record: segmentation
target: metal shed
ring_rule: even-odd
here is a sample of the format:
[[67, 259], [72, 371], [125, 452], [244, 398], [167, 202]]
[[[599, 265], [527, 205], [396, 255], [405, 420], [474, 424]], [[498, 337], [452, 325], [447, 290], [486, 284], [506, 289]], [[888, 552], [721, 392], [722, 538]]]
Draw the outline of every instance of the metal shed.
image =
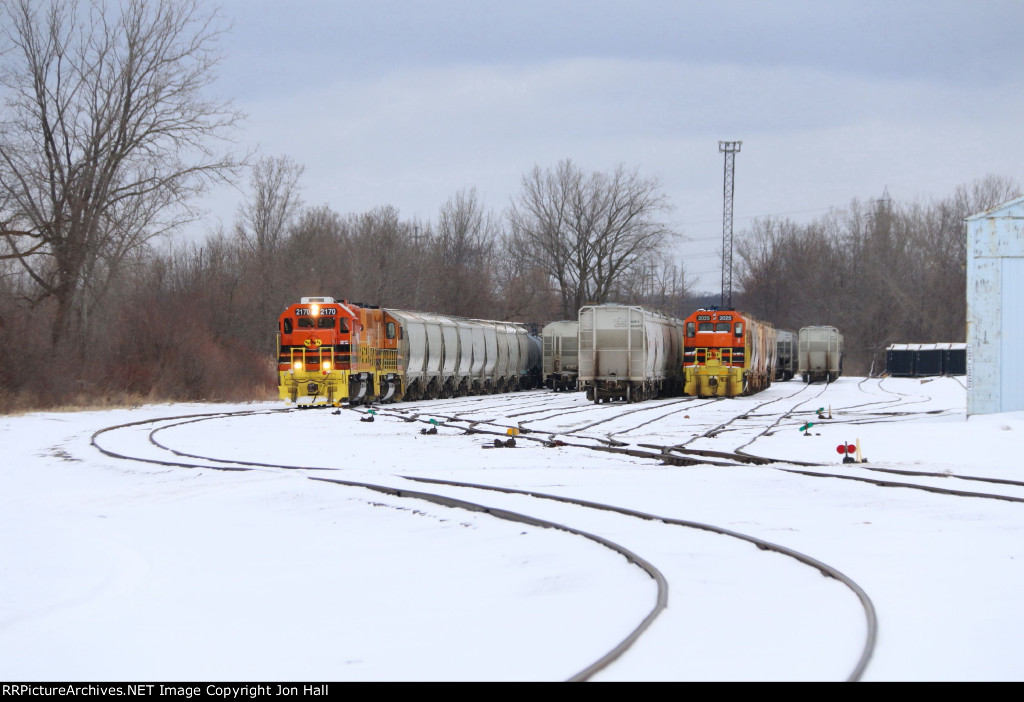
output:
[[915, 373], [914, 356], [917, 344], [891, 344], [886, 351], [886, 372], [889, 376], [898, 377], [913, 377]]
[[968, 227], [967, 274], [967, 374], [968, 378], [967, 415], [1024, 410], [1024, 196], [965, 219]]
[[949, 344], [947, 349], [943, 350], [943, 371], [945, 375], [967, 375], [967, 360], [966, 343], [957, 343], [955, 344]]
[[914, 377], [948, 375], [966, 375], [966, 344], [960, 343], [916, 344], [894, 344], [886, 348], [886, 374], [896, 377]]

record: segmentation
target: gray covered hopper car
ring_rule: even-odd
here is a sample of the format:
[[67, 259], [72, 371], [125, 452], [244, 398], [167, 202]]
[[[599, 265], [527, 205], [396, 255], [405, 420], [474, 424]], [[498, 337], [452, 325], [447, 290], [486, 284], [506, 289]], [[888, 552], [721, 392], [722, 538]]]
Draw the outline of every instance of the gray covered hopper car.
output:
[[579, 321], [557, 321], [546, 324], [541, 333], [543, 348], [543, 382], [545, 386], [556, 391], [574, 391], [578, 389], [579, 358], [578, 343]]
[[822, 380], [830, 383], [836, 380], [842, 373], [843, 337], [837, 328], [830, 326], [810, 326], [799, 329], [798, 350], [798, 371], [806, 383]]
[[632, 402], [678, 392], [682, 363], [682, 321], [637, 306], [617, 305], [583, 306], [579, 312], [579, 386], [587, 392], [587, 399], [596, 402], [619, 400]]
[[403, 394], [406, 399], [449, 397], [460, 395], [512, 391], [536, 387], [540, 361], [539, 339], [530, 335], [525, 325], [485, 320], [472, 320], [429, 313], [387, 309], [387, 313], [400, 322], [403, 332], [399, 345], [399, 356], [406, 360]]
[[778, 329], [776, 333], [776, 350], [775, 381], [787, 381], [792, 379], [797, 371], [797, 334], [792, 331]]

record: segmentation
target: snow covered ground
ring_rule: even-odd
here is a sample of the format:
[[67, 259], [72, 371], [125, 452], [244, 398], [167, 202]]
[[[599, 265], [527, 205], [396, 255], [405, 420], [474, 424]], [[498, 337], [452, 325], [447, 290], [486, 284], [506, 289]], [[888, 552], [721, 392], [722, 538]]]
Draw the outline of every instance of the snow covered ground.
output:
[[[629, 650], [593, 680], [844, 680], [862, 655], [867, 627], [863, 608], [848, 588], [799, 562], [717, 534], [525, 496], [412, 482], [412, 476], [504, 487], [607, 503], [657, 516], [708, 524], [784, 546], [838, 569], [866, 591], [878, 616], [877, 640], [863, 680], [1024, 680], [1024, 502], [951, 495], [799, 473], [793, 464], [669, 466], [654, 460], [531, 441], [557, 431], [568, 444], [588, 435], [638, 446], [676, 444], [824, 464], [810, 471], [1024, 498], [1024, 487], [990, 481], [966, 483], [953, 475], [1023, 481], [1024, 412], [966, 418], [963, 379], [842, 379], [827, 387], [781, 382], [758, 396], [708, 402], [669, 400], [596, 407], [579, 394], [532, 393], [387, 406], [370, 423], [356, 410], [269, 412], [280, 405], [169, 405], [100, 412], [42, 413], [0, 419], [0, 678], [7, 680], [566, 680], [580, 672], [625, 638], [655, 606], [656, 582], [617, 552], [577, 533], [508, 521], [489, 515], [310, 478], [327, 478], [436, 493], [529, 515], [619, 543], [660, 570], [668, 582], [668, 607]], [[520, 436], [514, 449], [483, 449], [494, 437], [443, 425], [454, 414], [483, 421], [481, 428], [524, 422], [535, 434]], [[89, 442], [96, 430], [121, 423], [241, 410], [251, 415], [167, 421], [96, 435], [96, 444], [116, 453], [183, 464], [174, 466], [108, 457]], [[870, 472], [841, 461], [836, 445], [859, 442], [869, 467], [940, 474], [929, 479]], [[149, 439], [183, 454], [306, 468], [219, 469], [230, 465], [170, 453]], [[421, 434], [431, 416], [442, 422], [437, 435]], [[696, 438], [740, 415], [713, 438]]]

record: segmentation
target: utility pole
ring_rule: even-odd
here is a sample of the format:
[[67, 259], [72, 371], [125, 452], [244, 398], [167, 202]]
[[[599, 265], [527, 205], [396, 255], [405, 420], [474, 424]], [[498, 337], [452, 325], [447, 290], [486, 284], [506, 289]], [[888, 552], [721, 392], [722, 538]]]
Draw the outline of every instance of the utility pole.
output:
[[731, 309], [733, 236], [733, 205], [735, 154], [739, 152], [741, 147], [742, 141], [719, 141], [719, 151], [725, 154], [724, 159], [723, 210], [723, 242], [722, 267], [721, 309]]

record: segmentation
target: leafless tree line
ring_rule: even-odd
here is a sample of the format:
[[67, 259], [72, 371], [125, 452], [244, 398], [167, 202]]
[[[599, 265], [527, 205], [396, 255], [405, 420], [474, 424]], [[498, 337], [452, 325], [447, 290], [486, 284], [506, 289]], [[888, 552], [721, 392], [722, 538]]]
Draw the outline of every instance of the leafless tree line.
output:
[[[474, 318], [504, 319], [542, 324], [562, 317], [565, 301], [580, 292], [560, 289], [549, 268], [538, 264], [507, 214], [488, 210], [475, 189], [461, 190], [440, 206], [435, 221], [405, 220], [393, 206], [343, 216], [325, 206], [306, 206], [302, 199], [302, 166], [287, 157], [266, 157], [253, 162], [247, 189], [232, 227], [207, 238], [202, 244], [149, 243], [133, 249], [105, 279], [105, 293], [93, 307], [92, 324], [81, 336], [90, 340], [70, 353], [49, 338], [58, 315], [58, 303], [46, 297], [15, 256], [0, 262], [0, 323], [6, 331], [0, 349], [0, 400], [27, 406], [107, 397], [188, 400], [233, 400], [266, 396], [274, 391], [275, 321], [281, 310], [305, 295], [327, 295], [360, 303], [430, 311]], [[685, 292], [681, 269], [655, 255], [663, 242], [643, 228], [647, 249], [599, 281], [604, 299], [660, 305], [678, 315]], [[599, 189], [608, 185], [596, 174], [587, 177]], [[590, 233], [586, 246], [600, 246], [599, 234]], [[530, 192], [526, 187], [513, 208], [521, 205]], [[612, 197], [607, 193], [593, 192], [589, 198]], [[42, 353], [22, 353], [26, 347]]]
[[[273, 390], [273, 331], [279, 310], [304, 295], [330, 295], [371, 304], [422, 309], [465, 316], [544, 322], [583, 300], [602, 301], [612, 295], [663, 295], [681, 288], [681, 272], [658, 267], [654, 256], [669, 233], [657, 218], [668, 206], [656, 182], [625, 171], [587, 174], [567, 160], [548, 173], [538, 169], [524, 180], [524, 193], [511, 212], [524, 213], [534, 207], [529, 183], [559, 184], [561, 192], [543, 202], [565, 215], [566, 229], [538, 216], [498, 216], [486, 209], [474, 189], [462, 190], [441, 206], [436, 222], [406, 221], [392, 206], [344, 216], [325, 207], [306, 207], [301, 198], [302, 166], [286, 157], [262, 158], [231, 153], [230, 141], [241, 118], [229, 100], [211, 100], [223, 19], [199, 0], [7, 0], [0, 7], [0, 410], [11, 405], [40, 406], [100, 398], [241, 399]], [[233, 226], [198, 245], [167, 245], [168, 235], [199, 219], [195, 198], [216, 182], [236, 182], [247, 172], [250, 181]], [[558, 277], [543, 249], [548, 231], [570, 264], [570, 278]]]
[[657, 181], [619, 167], [611, 173], [586, 173], [569, 160], [564, 160], [553, 169], [544, 171], [537, 167], [523, 178], [520, 196], [512, 203], [508, 216], [511, 238], [519, 245], [520, 256], [531, 265], [546, 272], [560, 293], [562, 318], [573, 319], [584, 304], [599, 304], [643, 291], [633, 288], [646, 277], [652, 280], [652, 292], [660, 286], [653, 284], [654, 273], [668, 245], [678, 236], [662, 221], [670, 206]]
[[101, 306], [110, 282], [129, 256], [151, 239], [195, 217], [191, 200], [209, 184], [231, 177], [240, 163], [229, 155], [216, 153], [211, 146], [227, 137], [240, 116], [226, 103], [211, 102], [203, 96], [218, 58], [215, 47], [220, 32], [215, 17], [205, 14], [198, 0], [127, 0], [115, 12], [101, 2], [10, 0], [0, 7], [0, 48], [3, 52], [0, 74], [4, 100], [0, 121], [0, 233], [4, 259], [14, 260], [35, 285], [30, 294], [33, 303], [52, 302], [51, 342], [78, 349], [93, 341], [86, 335], [94, 309]]
[[[302, 166], [288, 157], [237, 156], [227, 146], [240, 117], [229, 101], [211, 101], [221, 19], [198, 0], [6, 0], [0, 7], [0, 409], [128, 399], [235, 400], [266, 396], [274, 391], [274, 323], [281, 309], [305, 295], [328, 295], [361, 303], [541, 324], [574, 316], [583, 303], [642, 303], [681, 318], [693, 311], [684, 267], [667, 255], [679, 235], [665, 223], [670, 205], [658, 181], [621, 166], [609, 172], [588, 172], [569, 160], [527, 173], [504, 213], [491, 211], [472, 187], [459, 192], [441, 205], [434, 221], [407, 220], [392, 206], [349, 215], [302, 202]], [[740, 245], [742, 307], [782, 327], [835, 323], [846, 333], [851, 371], [865, 371], [889, 341], [963, 339], [964, 217], [1016, 194], [1016, 184], [992, 177], [929, 205], [898, 205], [885, 198], [835, 211], [808, 226], [774, 218], [758, 221]], [[249, 178], [233, 226], [197, 244], [176, 243], [167, 235], [198, 219], [195, 200], [211, 183]]]
[[737, 306], [785, 330], [812, 325], [832, 325], [841, 329], [845, 340], [844, 372], [855, 374], [882, 373], [888, 344], [964, 342], [966, 332], [966, 226], [963, 219], [1019, 195], [1021, 187], [1011, 179], [989, 176], [972, 184], [960, 186], [948, 198], [926, 203], [896, 203], [886, 194], [868, 202], [853, 200], [846, 209], [836, 209], [806, 225], [786, 219], [765, 218], [755, 221], [751, 229], [740, 236], [737, 248], [739, 263]]

